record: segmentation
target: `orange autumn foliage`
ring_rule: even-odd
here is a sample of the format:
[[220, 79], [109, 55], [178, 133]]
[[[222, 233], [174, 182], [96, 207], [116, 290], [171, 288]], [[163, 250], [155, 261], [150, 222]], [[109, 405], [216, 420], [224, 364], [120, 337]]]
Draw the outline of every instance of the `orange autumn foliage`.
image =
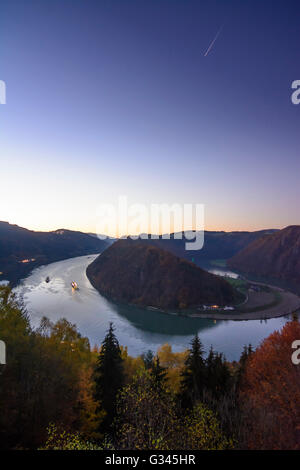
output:
[[158, 349], [157, 353], [160, 363], [160, 365], [166, 369], [166, 376], [167, 382], [169, 389], [173, 391], [173, 393], [179, 393], [181, 381], [181, 373], [184, 367], [185, 363], [188, 353], [188, 351], [178, 352], [177, 353], [172, 351], [172, 346], [167, 343], [165, 343]]
[[291, 344], [296, 340], [300, 340], [300, 322], [292, 321], [287, 323], [280, 331], [276, 331], [263, 341], [261, 345], [250, 357], [247, 363], [240, 393], [240, 401], [244, 416], [245, 434], [245, 443], [248, 448], [253, 449], [300, 449], [300, 365], [293, 364], [291, 357], [294, 351]]

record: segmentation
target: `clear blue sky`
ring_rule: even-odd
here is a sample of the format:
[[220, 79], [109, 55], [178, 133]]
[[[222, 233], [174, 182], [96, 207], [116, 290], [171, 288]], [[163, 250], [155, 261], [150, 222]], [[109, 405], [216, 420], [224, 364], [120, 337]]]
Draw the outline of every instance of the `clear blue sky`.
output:
[[[0, 218], [33, 229], [49, 230], [63, 227], [88, 231], [96, 230], [96, 208], [102, 202], [116, 202], [118, 196], [125, 194], [131, 203], [205, 203], [207, 229], [257, 229], [300, 224], [299, 204], [300, 198], [300, 107], [291, 103], [291, 82], [300, 78], [300, 36], [299, 3], [295, 1], [129, 0], [2, 0], [0, 7], [0, 77], [7, 85], [7, 105], [0, 105]], [[205, 52], [222, 26], [221, 32], [206, 57]]]

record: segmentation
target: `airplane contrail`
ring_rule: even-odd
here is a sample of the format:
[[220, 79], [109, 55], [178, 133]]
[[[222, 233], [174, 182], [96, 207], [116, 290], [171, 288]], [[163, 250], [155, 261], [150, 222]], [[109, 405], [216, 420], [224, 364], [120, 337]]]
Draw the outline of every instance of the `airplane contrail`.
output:
[[217, 33], [215, 37], [210, 44], [207, 50], [204, 55], [206, 57], [212, 48], [217, 39], [223, 28], [223, 24]]

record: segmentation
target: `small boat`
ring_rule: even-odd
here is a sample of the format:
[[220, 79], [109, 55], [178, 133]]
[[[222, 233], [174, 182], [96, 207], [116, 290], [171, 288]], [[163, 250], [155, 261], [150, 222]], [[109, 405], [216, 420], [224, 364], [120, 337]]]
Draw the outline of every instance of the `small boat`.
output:
[[74, 281], [73, 280], [71, 284], [72, 288], [72, 289], [77, 290], [79, 289], [78, 284]]
[[45, 280], [46, 283], [49, 283], [50, 282], [50, 278], [48, 275]]

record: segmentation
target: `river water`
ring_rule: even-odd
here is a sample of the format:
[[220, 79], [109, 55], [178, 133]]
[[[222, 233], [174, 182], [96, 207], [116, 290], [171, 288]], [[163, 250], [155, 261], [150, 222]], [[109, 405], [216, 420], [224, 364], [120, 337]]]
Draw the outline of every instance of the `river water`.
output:
[[[174, 351], [181, 351], [187, 348], [193, 336], [198, 333], [206, 351], [212, 346], [217, 352], [223, 352], [228, 360], [238, 360], [244, 345], [250, 343], [255, 347], [266, 337], [275, 330], [281, 328], [289, 318], [284, 317], [265, 320], [237, 321], [191, 318], [127, 306], [117, 305], [102, 297], [91, 285], [86, 275], [86, 268], [98, 255], [90, 255], [65, 260], [37, 268], [14, 291], [24, 299], [33, 327], [38, 326], [41, 318], [46, 315], [53, 322], [63, 317], [76, 325], [81, 334], [88, 337], [92, 346], [101, 344], [110, 322], [113, 322], [119, 342], [123, 345], [128, 347], [128, 353], [135, 356], [150, 349], [155, 353], [160, 345], [167, 343], [171, 344]], [[73, 291], [70, 284], [74, 279], [79, 285], [79, 291]], [[49, 275], [50, 283], [44, 282]]]

